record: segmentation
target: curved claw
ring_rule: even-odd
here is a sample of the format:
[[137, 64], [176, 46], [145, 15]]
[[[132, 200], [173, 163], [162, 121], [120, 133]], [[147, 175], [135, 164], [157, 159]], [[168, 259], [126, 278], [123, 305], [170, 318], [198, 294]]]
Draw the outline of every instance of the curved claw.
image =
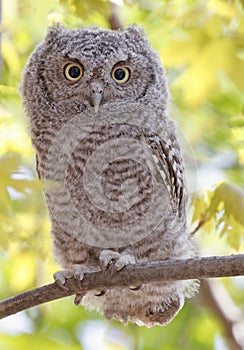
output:
[[82, 266], [80, 265], [75, 265], [74, 268], [74, 276], [77, 282], [79, 288], [82, 289], [82, 287], [81, 283], [84, 277], [84, 271]]
[[69, 289], [65, 286], [66, 280], [73, 277], [73, 271], [71, 270], [62, 270], [54, 273], [53, 276], [55, 282], [60, 288], [64, 290], [68, 290]]
[[87, 293], [78, 293], [77, 295], [76, 293], [74, 300], [74, 304], [77, 306], [81, 303], [83, 296]]
[[129, 264], [131, 264], [135, 263], [135, 259], [133, 255], [126, 252], [119, 253], [114, 251], [108, 250], [103, 250], [100, 254], [99, 258], [100, 264], [102, 271], [103, 271], [107, 270], [113, 263], [113, 268], [111, 271], [111, 273], [121, 270], [121, 269]]
[[81, 283], [84, 277], [84, 271], [82, 266], [80, 265], [73, 265], [73, 267], [72, 269], [62, 270], [58, 271], [53, 274], [53, 277], [55, 281], [60, 288], [64, 290], [68, 290], [69, 289], [65, 286], [67, 279], [74, 277], [76, 280], [79, 288], [82, 288]]
[[120, 254], [114, 251], [106, 250], [104, 250], [100, 253], [99, 260], [102, 271], [104, 271], [108, 269], [111, 265], [113, 262], [117, 261], [120, 255]]
[[108, 290], [104, 289], [100, 291], [98, 291], [95, 293], [94, 294], [95, 296], [100, 297], [106, 294]]
[[131, 286], [128, 288], [132, 291], [136, 291], [141, 290], [143, 289], [145, 285], [143, 284], [136, 286]]

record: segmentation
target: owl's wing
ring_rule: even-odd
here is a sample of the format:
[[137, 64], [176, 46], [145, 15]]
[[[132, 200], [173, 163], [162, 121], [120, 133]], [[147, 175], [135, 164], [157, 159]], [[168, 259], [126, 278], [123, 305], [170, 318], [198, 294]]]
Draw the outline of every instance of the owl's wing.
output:
[[175, 138], [173, 140], [169, 137], [165, 143], [159, 136], [155, 135], [147, 138], [147, 142], [153, 157], [155, 163], [163, 179], [168, 191], [174, 208], [178, 210], [182, 208], [183, 202], [183, 198], [185, 189], [184, 172], [184, 168], [183, 161], [178, 143]]

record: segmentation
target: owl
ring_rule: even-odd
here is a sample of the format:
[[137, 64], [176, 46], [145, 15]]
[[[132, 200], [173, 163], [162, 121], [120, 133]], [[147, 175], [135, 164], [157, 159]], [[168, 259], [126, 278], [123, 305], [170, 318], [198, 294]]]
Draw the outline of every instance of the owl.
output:
[[[80, 284], [84, 274], [109, 269], [115, 273], [129, 264], [196, 256], [196, 252], [187, 228], [187, 194], [183, 161], [174, 123], [168, 116], [167, 107], [169, 96], [165, 74], [158, 55], [152, 48], [143, 30], [135, 25], [130, 26], [125, 30], [114, 31], [95, 27], [67, 29], [57, 25], [50, 28], [43, 42], [34, 49], [24, 70], [21, 88], [24, 107], [28, 116], [30, 133], [36, 153], [37, 174], [44, 184], [44, 192], [52, 227], [51, 231], [54, 257], [62, 269], [54, 274], [55, 281], [64, 289], [67, 278], [74, 276]], [[169, 281], [89, 292], [85, 295], [77, 294], [75, 301], [90, 309], [100, 310], [109, 319], [115, 319], [124, 323], [131, 322], [149, 327], [168, 324], [183, 306], [185, 298], [193, 295], [197, 288], [197, 283], [193, 281]]]

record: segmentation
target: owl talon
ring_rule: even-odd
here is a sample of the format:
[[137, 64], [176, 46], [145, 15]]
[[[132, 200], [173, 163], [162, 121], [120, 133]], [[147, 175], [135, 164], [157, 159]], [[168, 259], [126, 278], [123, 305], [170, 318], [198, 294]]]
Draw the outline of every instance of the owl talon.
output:
[[120, 270], [129, 264], [131, 264], [135, 263], [135, 259], [133, 255], [125, 252], [121, 253], [120, 253], [113, 251], [107, 250], [103, 250], [100, 254], [99, 260], [102, 271], [103, 271], [107, 270], [111, 265], [111, 272], [112, 274]]
[[94, 293], [95, 296], [100, 297], [108, 293], [106, 292], [109, 290], [104, 289], [99, 291], [98, 291]]
[[108, 250], [104, 250], [100, 253], [99, 260], [102, 271], [104, 271], [108, 269], [112, 264], [114, 262], [119, 258], [119, 253], [112, 251]]
[[82, 286], [81, 285], [81, 281], [82, 281], [84, 276], [84, 272], [82, 266], [80, 265], [74, 265], [73, 268], [73, 270], [70, 269], [58, 271], [53, 274], [53, 277], [56, 283], [61, 289], [65, 290], [69, 290], [70, 289], [65, 286], [67, 278], [68, 279], [70, 279], [73, 277], [76, 279], [78, 286], [81, 290]]
[[81, 302], [83, 297], [86, 293], [79, 293], [75, 295], [74, 301], [74, 305], [78, 306]]
[[81, 283], [84, 277], [84, 271], [81, 265], [74, 265], [74, 273], [73, 273], [76, 280], [79, 288], [82, 289], [82, 287]]
[[65, 285], [67, 279], [69, 279], [73, 277], [73, 271], [71, 270], [62, 270], [54, 273], [53, 276], [55, 282], [60, 288], [64, 290], [68, 290], [68, 289]]
[[116, 271], [119, 271], [120, 270], [126, 266], [130, 264], [136, 263], [135, 262], [135, 260], [134, 256], [133, 256], [129, 254], [123, 254], [125, 255], [120, 255], [119, 259], [116, 261], [115, 266]]
[[143, 289], [145, 285], [143, 284], [136, 286], [131, 286], [128, 288], [132, 291], [136, 291], [141, 290]]

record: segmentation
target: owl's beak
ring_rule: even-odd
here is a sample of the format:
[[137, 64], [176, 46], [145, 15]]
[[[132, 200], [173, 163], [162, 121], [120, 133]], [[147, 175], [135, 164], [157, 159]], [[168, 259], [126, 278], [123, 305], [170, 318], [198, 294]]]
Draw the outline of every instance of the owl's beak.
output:
[[91, 97], [91, 101], [95, 111], [95, 113], [97, 113], [102, 100], [103, 95], [98, 93], [92, 93]]
[[98, 111], [98, 110], [103, 98], [103, 91], [104, 91], [102, 83], [98, 82], [93, 82], [91, 85], [91, 103], [93, 106], [96, 114]]

